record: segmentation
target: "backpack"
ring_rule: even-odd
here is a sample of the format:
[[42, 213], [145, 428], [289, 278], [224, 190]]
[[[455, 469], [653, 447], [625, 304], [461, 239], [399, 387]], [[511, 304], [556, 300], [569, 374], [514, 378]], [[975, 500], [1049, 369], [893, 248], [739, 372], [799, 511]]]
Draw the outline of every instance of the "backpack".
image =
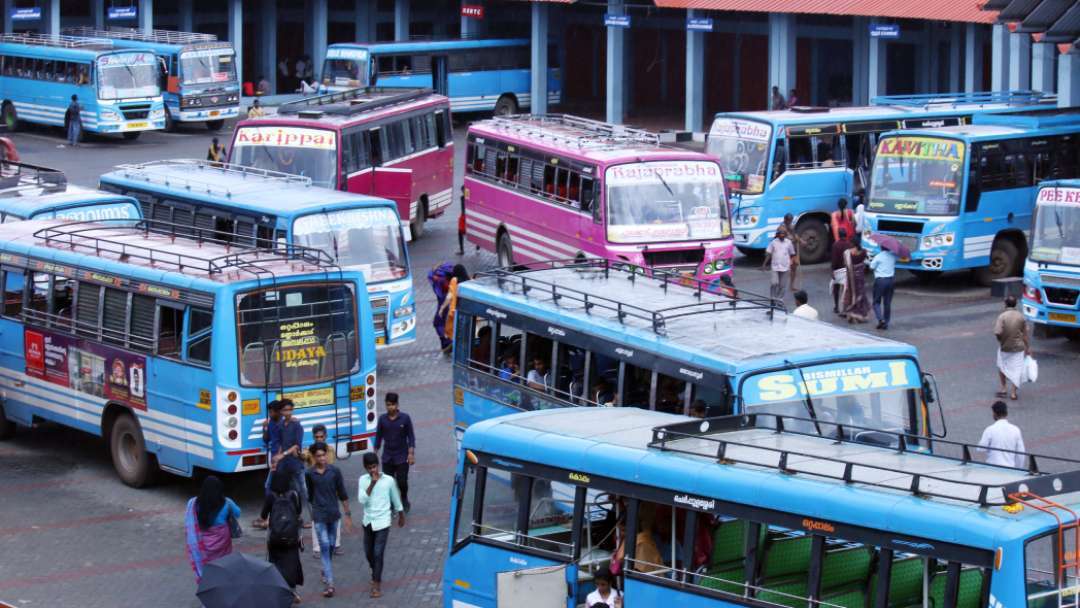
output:
[[280, 547], [292, 547], [298, 544], [300, 536], [300, 528], [299, 515], [296, 509], [296, 494], [293, 490], [283, 495], [276, 496], [271, 508], [268, 526], [268, 543], [273, 546]]
[[449, 288], [449, 284], [453, 274], [454, 264], [450, 262], [446, 262], [434, 267], [428, 274], [428, 280], [432, 287], [439, 303], [445, 298]]

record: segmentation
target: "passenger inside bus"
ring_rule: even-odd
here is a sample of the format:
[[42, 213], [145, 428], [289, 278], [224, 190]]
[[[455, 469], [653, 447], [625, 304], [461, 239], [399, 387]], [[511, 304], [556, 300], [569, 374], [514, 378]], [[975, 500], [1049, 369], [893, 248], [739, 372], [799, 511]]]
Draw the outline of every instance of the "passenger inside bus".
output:
[[518, 362], [518, 357], [516, 353], [512, 351], [507, 353], [503, 357], [503, 362], [499, 371], [499, 378], [502, 380], [520, 383], [520, 372]]
[[614, 405], [615, 395], [612, 386], [605, 377], [600, 376], [597, 380], [593, 387], [592, 392], [595, 405], [606, 406], [610, 406]]
[[489, 365], [491, 350], [491, 337], [492, 329], [490, 325], [482, 325], [478, 330], [472, 346], [470, 366], [487, 371]]
[[535, 390], [546, 391], [550, 385], [550, 374], [547, 361], [543, 356], [538, 355], [534, 355], [532, 362], [532, 367], [527, 375], [528, 386]]

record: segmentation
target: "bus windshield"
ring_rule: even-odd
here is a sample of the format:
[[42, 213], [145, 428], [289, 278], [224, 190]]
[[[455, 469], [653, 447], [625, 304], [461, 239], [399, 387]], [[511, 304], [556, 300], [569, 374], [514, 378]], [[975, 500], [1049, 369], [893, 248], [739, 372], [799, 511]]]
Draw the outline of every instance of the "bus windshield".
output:
[[[748, 413], [771, 413], [804, 418], [815, 417], [825, 422], [865, 427], [895, 432], [922, 433], [918, 420], [912, 420], [911, 405], [919, 387], [920, 378], [916, 365], [910, 360], [875, 360], [837, 364], [828, 364], [761, 374], [751, 377], [742, 386], [742, 396]], [[794, 426], [793, 430], [814, 433], [816, 428], [810, 423], [785, 423], [785, 427]]]
[[608, 218], [607, 234], [609, 241], [617, 243], [642, 243], [666, 241], [704, 240], [726, 238], [730, 233], [726, 202], [719, 168], [715, 162], [686, 160], [643, 162], [613, 166], [606, 170]]
[[120, 53], [104, 55], [98, 58], [97, 63], [99, 100], [112, 100], [145, 97], [154, 97], [160, 95], [159, 80], [160, 72], [156, 56], [150, 53]]
[[400, 221], [394, 210], [386, 207], [375, 207], [364, 209], [353, 209], [314, 214], [301, 217], [295, 221], [293, 228], [294, 240], [296, 244], [332, 253], [338, 264], [344, 267], [355, 267], [362, 271], [369, 284], [403, 278], [409, 275]]
[[868, 210], [878, 212], [925, 215], [958, 215], [960, 208], [962, 180], [965, 154], [965, 144], [954, 140], [924, 137], [897, 136], [881, 139], [874, 162]]
[[759, 194], [763, 192], [768, 165], [768, 155], [772, 129], [770, 125], [754, 121], [726, 118], [718, 118], [711, 127], [706, 148], [707, 153], [719, 160], [723, 168], [724, 178], [732, 191], [748, 194]]
[[281, 288], [251, 291], [237, 296], [238, 332], [240, 364], [240, 381], [243, 386], [292, 386], [329, 381], [348, 374], [357, 366], [356, 337], [357, 330], [355, 296], [351, 285], [339, 282], [289, 285]]
[[366, 86], [367, 62], [343, 58], [332, 58], [326, 60], [323, 72], [323, 82], [328, 85], [337, 86], [357, 87]]
[[262, 169], [309, 177], [315, 186], [336, 188], [337, 164], [337, 134], [331, 130], [294, 127], [262, 126], [251, 126], [238, 129], [235, 140], [233, 163]]
[[216, 48], [184, 52], [180, 57], [180, 73], [183, 85], [224, 84], [236, 81], [235, 63], [234, 59], [235, 54], [232, 48]]
[[1044, 188], [1039, 193], [1035, 213], [1032, 248], [1030, 256], [1033, 261], [1073, 265], [1080, 265], [1080, 188]]

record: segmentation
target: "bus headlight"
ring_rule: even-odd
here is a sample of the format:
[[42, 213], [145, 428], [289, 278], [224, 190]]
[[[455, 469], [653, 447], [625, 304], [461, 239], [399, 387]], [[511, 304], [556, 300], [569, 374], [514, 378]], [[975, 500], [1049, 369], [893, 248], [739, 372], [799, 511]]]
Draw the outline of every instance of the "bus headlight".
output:
[[735, 219], [735, 224], [741, 226], [751, 226], [756, 224], [758, 220], [758, 216], [754, 215], [737, 215]]
[[410, 316], [413, 314], [413, 306], [403, 306], [396, 309], [393, 314], [393, 318], [400, 318]]
[[101, 110], [99, 116], [102, 121], [121, 121], [121, 115], [117, 112], [110, 110]]
[[227, 103], [228, 102], [238, 102], [240, 97], [236, 94], [229, 94], [226, 98]]
[[951, 246], [955, 241], [955, 237], [954, 233], [942, 233], [922, 237], [921, 248], [924, 249], [928, 249], [945, 246]]
[[164, 108], [155, 108], [150, 113], [150, 119], [159, 119], [164, 118], [165, 114]]

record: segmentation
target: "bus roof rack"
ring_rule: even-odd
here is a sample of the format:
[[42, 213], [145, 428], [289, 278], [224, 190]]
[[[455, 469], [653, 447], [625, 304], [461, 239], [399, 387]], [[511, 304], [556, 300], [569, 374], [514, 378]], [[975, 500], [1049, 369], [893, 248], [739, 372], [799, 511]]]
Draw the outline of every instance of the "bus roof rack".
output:
[[[1010, 504], [1014, 494], [1029, 492], [1047, 497], [1080, 491], [1080, 460], [993, 448], [981, 448], [977, 445], [934, 438], [932, 443], [936, 451], [943, 447], [960, 455], [952, 456], [923, 452], [918, 448], [928, 440], [924, 437], [881, 429], [771, 413], [752, 413], [675, 423], [654, 428], [648, 446], [658, 450], [711, 458], [722, 464], [744, 464], [778, 470], [788, 474], [802, 474], [908, 492], [914, 495], [972, 502], [984, 506]], [[1022, 456], [1027, 464], [1026, 468], [989, 465], [981, 472], [968, 466], [979, 462], [972, 457], [972, 451], [986, 449]], [[1065, 469], [1057, 472], [1044, 472], [1039, 468], [1049, 463]], [[818, 433], [793, 430], [794, 425], [814, 426]], [[876, 455], [854, 446], [875, 446]], [[919, 457], [933, 459], [931, 467], [917, 461]]]
[[827, 106], [812, 106], [796, 105], [790, 107], [789, 110], [796, 113], [804, 113], [808, 114], [815, 113], [827, 113], [831, 111], [831, 108]]
[[[573, 260], [556, 260], [526, 265], [525, 270], [513, 270], [502, 268], [477, 273], [476, 278], [489, 277], [496, 279], [499, 288], [505, 291], [514, 289], [527, 298], [531, 292], [549, 295], [552, 302], [558, 304], [563, 300], [577, 303], [590, 315], [594, 309], [612, 311], [620, 324], [631, 318], [646, 321], [657, 335], [666, 335], [667, 322], [678, 318], [699, 314], [753, 309], [766, 311], [767, 316], [772, 319], [775, 311], [786, 312], [782, 301], [740, 290], [732, 296], [713, 293], [717, 299], [702, 299], [709, 292], [707, 282], [657, 269], [649, 269], [649, 275], [642, 274], [641, 269], [630, 264], [603, 259]], [[558, 268], [571, 269], [576, 271], [602, 273], [607, 278], [618, 274], [630, 281], [653, 280], [666, 292], [670, 286], [688, 287], [699, 302], [652, 309], [627, 303], [616, 297], [608, 297], [560, 285], [555, 282], [536, 277], [534, 273]]]
[[659, 134], [642, 129], [609, 123], [567, 114], [546, 114], [540, 115], [519, 114], [504, 116], [495, 116], [491, 120], [497, 127], [523, 135], [560, 142], [565, 144], [576, 145], [581, 148], [612, 147], [621, 144], [633, 143], [654, 146], [660, 146]]
[[68, 48], [113, 48], [112, 40], [101, 38], [90, 38], [65, 35], [30, 33], [20, 33], [16, 34], [0, 34], [0, 42]]
[[[37, 230], [33, 235], [47, 246], [74, 251], [80, 250], [91, 251], [96, 255], [112, 254], [124, 261], [139, 260], [147, 263], [152, 267], [172, 267], [178, 270], [193, 269], [212, 275], [219, 275], [231, 270], [248, 272], [259, 277], [273, 272], [266, 265], [290, 261], [297, 261], [330, 271], [341, 271], [340, 267], [325, 251], [298, 245], [263, 240], [268, 246], [242, 246], [212, 238], [194, 238], [194, 228], [155, 220], [110, 219], [106, 220], [67, 223]], [[155, 235], [190, 240], [194, 244], [211, 244], [238, 249], [238, 251], [211, 257], [165, 251], [151, 246], [135, 244], [121, 240], [117, 233], [124, 231], [134, 235]], [[108, 233], [102, 237], [94, 234], [103, 231]]]
[[0, 165], [0, 197], [7, 197], [16, 195], [24, 190], [31, 189], [41, 190], [45, 193], [56, 193], [65, 191], [68, 183], [65, 175], [61, 170], [31, 164], [13, 161], [3, 161]]
[[[429, 88], [363, 87], [309, 97], [285, 103], [278, 107], [277, 114], [299, 114], [303, 112], [320, 112], [326, 114], [351, 115], [417, 100], [431, 95], [434, 91]], [[313, 113], [311, 117], [317, 117]]]
[[955, 107], [965, 105], [998, 105], [1021, 106], [1051, 104], [1056, 103], [1057, 98], [1056, 94], [1029, 90], [1007, 90], [966, 93], [949, 93], [906, 95], [895, 95], [877, 96], [871, 99], [871, 104], [877, 106], [894, 106], [916, 108], [928, 108], [936, 106]]
[[[210, 179], [200, 179], [196, 171], [216, 172], [220, 174], [268, 181], [272, 180], [280, 183], [312, 186], [312, 179], [308, 177], [234, 164], [194, 159], [167, 159], [134, 164], [121, 164], [116, 167], [123, 172], [125, 178], [171, 187], [178, 186], [191, 191], [202, 191], [207, 194], [231, 197], [233, 193], [229, 188], [224, 188]], [[158, 168], [165, 169], [169, 168], [192, 169], [193, 177], [172, 175], [164, 176], [155, 174], [153, 170]]]
[[140, 29], [114, 26], [103, 29], [85, 26], [63, 28], [62, 34], [75, 37], [88, 37], [108, 39], [120, 39], [169, 44], [190, 44], [212, 42], [218, 41], [218, 37], [213, 34], [164, 30], [153, 30], [145, 31]]

